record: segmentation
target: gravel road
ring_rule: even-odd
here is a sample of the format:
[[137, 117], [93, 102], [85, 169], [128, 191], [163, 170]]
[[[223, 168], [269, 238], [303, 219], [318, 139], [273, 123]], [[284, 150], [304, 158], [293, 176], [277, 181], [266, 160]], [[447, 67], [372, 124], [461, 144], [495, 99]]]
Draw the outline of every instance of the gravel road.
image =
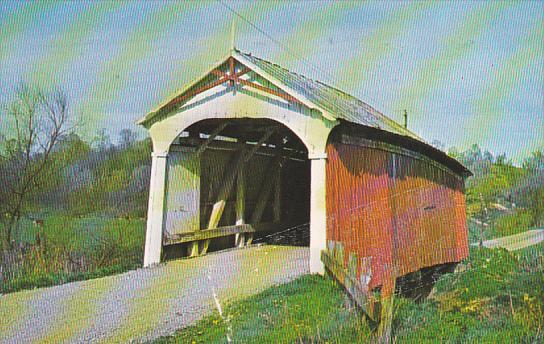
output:
[[[529, 230], [524, 232], [509, 236], [488, 240], [483, 242], [483, 246], [489, 248], [494, 248], [501, 247], [506, 249], [510, 251], [514, 251], [522, 249], [539, 243], [544, 241], [544, 229], [536, 229], [534, 230]], [[478, 245], [476, 242], [474, 246]]]
[[305, 247], [273, 246], [264, 245], [214, 253], [199, 258], [176, 260], [150, 268], [137, 270], [109, 277], [14, 293], [0, 296], [0, 343], [25, 343], [29, 342], [46, 343], [77, 343], [100, 342], [122, 343], [134, 341], [139, 342], [170, 334], [177, 329], [191, 324], [216, 308], [214, 293], [220, 303], [254, 294], [273, 285], [284, 283], [309, 272], [309, 249]]

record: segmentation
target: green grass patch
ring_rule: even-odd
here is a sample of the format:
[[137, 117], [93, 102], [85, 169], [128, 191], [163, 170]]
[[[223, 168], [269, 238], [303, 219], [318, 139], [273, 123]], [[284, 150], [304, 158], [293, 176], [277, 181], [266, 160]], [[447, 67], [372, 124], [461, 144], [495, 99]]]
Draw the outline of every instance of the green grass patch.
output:
[[539, 243], [516, 251], [519, 257], [530, 260], [534, 260], [543, 259], [544, 253], [544, 241], [543, 241]]
[[10, 260], [1, 262], [3, 270], [2, 280], [0, 284], [0, 293], [7, 293], [30, 288], [49, 286], [74, 281], [105, 276], [122, 272], [139, 267], [142, 261], [145, 230], [145, 221], [139, 219], [105, 218], [101, 217], [91, 218], [82, 218], [53, 215], [45, 218], [43, 229], [36, 228], [28, 221], [22, 223], [20, 239], [27, 246], [24, 250], [15, 254]]
[[[501, 249], [471, 248], [470, 257], [463, 263], [465, 269], [458, 273], [445, 275], [438, 281], [432, 297], [419, 303], [402, 297], [396, 298], [394, 311], [393, 332], [394, 341], [398, 343], [416, 343], [445, 342], [458, 343], [471, 342], [494, 343], [503, 342], [530, 343], [542, 341], [544, 321], [544, 261], [541, 254], [526, 254], [533, 251], [514, 253]], [[331, 280], [317, 276], [305, 276], [290, 283], [271, 288], [255, 296], [223, 305], [224, 319], [216, 312], [193, 325], [180, 330], [172, 336], [158, 339], [155, 343], [224, 343], [228, 333], [234, 342], [255, 343], [365, 343], [377, 341], [373, 336], [373, 328], [362, 315], [348, 305], [345, 293]]]
[[493, 238], [512, 235], [527, 231], [531, 228], [533, 224], [533, 220], [532, 215], [527, 211], [523, 210], [519, 210], [511, 214], [508, 214], [498, 217], [492, 225], [490, 229], [486, 234], [489, 235], [489, 238]]
[[174, 336], [161, 338], [155, 343], [226, 343], [227, 333], [231, 336], [234, 342], [247, 343], [299, 343], [322, 342], [355, 343], [363, 339], [369, 339], [370, 329], [361, 316], [354, 308], [347, 307], [346, 296], [335, 283], [327, 279], [314, 275], [301, 277], [292, 282], [269, 289], [259, 294], [240, 301], [227, 302], [223, 307], [225, 321], [217, 311], [213, 314], [204, 318], [194, 325], [178, 331]]
[[489, 218], [488, 225], [482, 229], [481, 226], [473, 221], [468, 221], [468, 237], [470, 243], [478, 243], [482, 234], [484, 241], [497, 238], [514, 235], [524, 232], [533, 228], [533, 216], [529, 210], [519, 209], [511, 213], [503, 213], [495, 211], [491, 212]]

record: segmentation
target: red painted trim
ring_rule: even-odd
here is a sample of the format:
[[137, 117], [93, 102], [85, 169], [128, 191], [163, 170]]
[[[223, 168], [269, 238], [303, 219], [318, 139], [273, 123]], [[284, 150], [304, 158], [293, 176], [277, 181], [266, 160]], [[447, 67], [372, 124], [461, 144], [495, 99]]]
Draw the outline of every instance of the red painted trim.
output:
[[169, 109], [174, 106], [183, 101], [198, 94], [229, 81], [229, 78], [225, 77], [216, 81], [192, 91], [188, 91], [188, 92], [175, 98], [164, 106], [163, 109]]
[[231, 87], [234, 86], [235, 80], [234, 82], [235, 72], [234, 64], [234, 60], [231, 56], [231, 58], [229, 58], [229, 84]]
[[186, 100], [223, 83], [228, 82], [232, 86], [237, 83], [254, 88], [279, 97], [291, 102], [294, 102], [302, 104], [298, 99], [286, 93], [277, 91], [267, 87], [246, 80], [240, 79], [240, 77], [252, 71], [251, 69], [246, 67], [237, 73], [235, 73], [235, 59], [231, 57], [228, 61], [229, 63], [229, 74], [217, 69], [212, 70], [211, 74], [221, 78], [220, 79], [191, 91], [189, 91], [184, 94], [177, 96], [160, 109], [163, 110], [170, 110], [176, 105]]

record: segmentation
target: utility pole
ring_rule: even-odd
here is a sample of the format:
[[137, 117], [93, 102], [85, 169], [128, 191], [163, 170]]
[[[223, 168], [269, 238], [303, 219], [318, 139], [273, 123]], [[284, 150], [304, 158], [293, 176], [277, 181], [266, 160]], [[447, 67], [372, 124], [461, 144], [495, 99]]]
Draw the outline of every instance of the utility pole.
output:
[[407, 128], [407, 124], [408, 116], [406, 108], [404, 111], [404, 128], [408, 129]]

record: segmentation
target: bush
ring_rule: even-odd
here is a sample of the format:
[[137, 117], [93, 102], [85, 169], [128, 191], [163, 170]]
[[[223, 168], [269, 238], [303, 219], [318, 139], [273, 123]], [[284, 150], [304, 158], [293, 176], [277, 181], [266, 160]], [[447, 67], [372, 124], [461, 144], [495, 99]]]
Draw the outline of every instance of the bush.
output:
[[26, 241], [22, 247], [16, 251], [4, 253], [0, 261], [1, 280], [0, 292], [5, 293], [25, 289], [53, 285], [78, 280], [103, 276], [121, 272], [139, 267], [142, 261], [145, 226], [143, 220], [114, 219], [100, 218], [75, 218], [60, 216], [53, 216], [46, 219], [38, 240], [36, 229], [30, 226], [25, 227], [25, 232]]
[[513, 213], [501, 216], [496, 219], [491, 229], [492, 237], [499, 237], [511, 235], [523, 232], [529, 230], [533, 225], [533, 218], [532, 214], [528, 211], [524, 210], [519, 210]]

